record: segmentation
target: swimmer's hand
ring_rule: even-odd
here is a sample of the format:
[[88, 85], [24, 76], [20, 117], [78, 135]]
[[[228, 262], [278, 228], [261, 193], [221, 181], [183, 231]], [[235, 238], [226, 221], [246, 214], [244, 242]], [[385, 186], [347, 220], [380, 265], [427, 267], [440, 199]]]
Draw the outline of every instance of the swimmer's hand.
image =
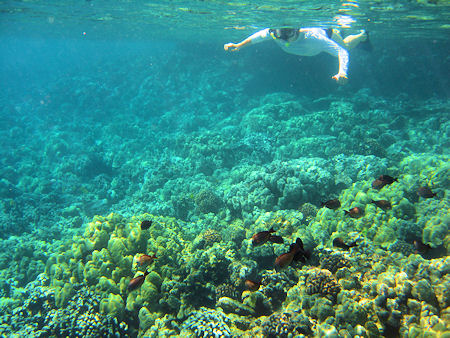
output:
[[344, 73], [338, 73], [332, 77], [338, 84], [343, 85], [347, 83], [348, 81], [347, 75]]
[[238, 51], [239, 49], [239, 45], [234, 43], [228, 43], [224, 45], [224, 50], [227, 51]]

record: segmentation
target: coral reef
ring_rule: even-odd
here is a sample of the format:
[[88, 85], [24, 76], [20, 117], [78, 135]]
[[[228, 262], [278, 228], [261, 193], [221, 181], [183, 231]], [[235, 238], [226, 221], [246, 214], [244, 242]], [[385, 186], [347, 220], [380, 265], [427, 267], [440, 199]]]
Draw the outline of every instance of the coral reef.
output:
[[330, 296], [334, 299], [340, 291], [341, 287], [333, 277], [331, 271], [324, 269], [318, 269], [310, 272], [307, 277], [305, 281], [307, 294], [319, 294], [323, 296]]
[[312, 335], [312, 323], [304, 316], [287, 312], [282, 313], [275, 313], [268, 317], [268, 319], [262, 323], [262, 330], [265, 337], [270, 338], [286, 338], [302, 334], [306, 336]]
[[200, 308], [199, 310], [192, 313], [183, 324], [183, 328], [181, 335], [186, 334], [184, 331], [190, 331], [196, 337], [209, 337], [207, 336], [225, 338], [231, 337], [231, 333], [228, 324], [230, 320], [226, 316], [226, 315], [219, 311], [210, 310], [205, 308]]
[[116, 317], [107, 315], [107, 316], [100, 314], [99, 309], [100, 297], [96, 294], [88, 289], [80, 285], [76, 285], [72, 295], [65, 300], [64, 304], [59, 304], [54, 290], [48, 287], [48, 278], [44, 275], [40, 275], [35, 282], [28, 284], [23, 296], [25, 300], [22, 306], [15, 308], [11, 315], [5, 315], [1, 317], [1, 321], [0, 330], [2, 335], [18, 334], [22, 336], [79, 336], [88, 337], [111, 336], [120, 336], [128, 334], [128, 325], [124, 322], [119, 322]]
[[[230, 69], [243, 68], [242, 64], [206, 58], [212, 72], [203, 72], [205, 66], [191, 63], [180, 49], [173, 57], [162, 61], [155, 71], [135, 72], [133, 84], [112, 80], [123, 76], [113, 64], [101, 64], [108, 76], [73, 77], [53, 83], [54, 88], [45, 88], [53, 98], [34, 104], [22, 95], [17, 101], [2, 105], [0, 137], [4, 145], [0, 151], [0, 222], [2, 229], [0, 241], [0, 335], [9, 336], [254, 337], [328, 336], [401, 337], [442, 336], [449, 333], [449, 220], [448, 101], [435, 98], [416, 104], [403, 97], [390, 100], [374, 96], [368, 87], [346, 97], [347, 93], [321, 94], [318, 100], [279, 92], [256, 97], [248, 93], [255, 77], [247, 70], [236, 80]], [[274, 269], [274, 258], [286, 252], [299, 237], [312, 257], [295, 262], [281, 272]], [[271, 229], [284, 240], [255, 247], [250, 240], [254, 234]], [[376, 190], [371, 181], [384, 174], [398, 179]], [[322, 201], [337, 197], [343, 206], [335, 210], [317, 207]], [[334, 238], [357, 243], [351, 250], [332, 248]], [[427, 199], [418, 195], [418, 187], [429, 186], [437, 195]], [[387, 200], [392, 206], [391, 211], [378, 208], [370, 201]], [[156, 254], [155, 260], [147, 265], [139, 264], [139, 256]], [[353, 219], [343, 212], [356, 207], [365, 212]], [[143, 275], [141, 287], [129, 290], [129, 281]], [[244, 283], [248, 278], [257, 282], [258, 290], [245, 290]], [[153, 220], [148, 230], [139, 226], [143, 220]], [[140, 62], [141, 69], [148, 69], [148, 60]], [[415, 247], [421, 240], [423, 251]]]

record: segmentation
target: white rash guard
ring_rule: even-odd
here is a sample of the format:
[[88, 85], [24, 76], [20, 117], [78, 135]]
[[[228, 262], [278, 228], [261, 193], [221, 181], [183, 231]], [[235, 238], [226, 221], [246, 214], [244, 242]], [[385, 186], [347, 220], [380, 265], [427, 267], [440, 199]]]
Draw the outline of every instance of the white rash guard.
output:
[[[274, 39], [277, 44], [286, 52], [291, 54], [305, 56], [313, 56], [323, 52], [325, 52], [339, 58], [339, 72], [347, 75], [349, 57], [347, 50], [346, 50], [334, 41], [329, 38], [328, 37], [325, 30], [321, 28], [303, 28], [304, 39], [301, 34], [294, 42], [287, 42], [281, 39]], [[253, 44], [272, 39], [268, 27], [250, 36], [251, 42]]]

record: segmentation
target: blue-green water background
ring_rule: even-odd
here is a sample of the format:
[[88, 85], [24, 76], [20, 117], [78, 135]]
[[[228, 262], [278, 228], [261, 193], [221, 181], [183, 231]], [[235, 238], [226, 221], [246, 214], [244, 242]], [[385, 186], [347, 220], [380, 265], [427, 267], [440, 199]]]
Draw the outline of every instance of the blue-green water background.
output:
[[[255, 136], [258, 141], [233, 157], [213, 161], [211, 154], [197, 153], [195, 142], [206, 145], [211, 134], [218, 135], [229, 142], [221, 147], [231, 149], [249, 135], [234, 129], [244, 114], [261, 104], [265, 95], [282, 92], [291, 94], [290, 98], [299, 99], [308, 112], [324, 109], [331, 101], [352, 101], [357, 93], [365, 93], [366, 103], [359, 108], [359, 112], [379, 110], [383, 118], [376, 121], [389, 133], [390, 123], [400, 116], [411, 123], [403, 123], [392, 136], [411, 145], [400, 151], [403, 155], [424, 152], [448, 153], [446, 110], [440, 110], [437, 117], [428, 105], [438, 101], [445, 106], [449, 92], [448, 5], [406, 2], [362, 2], [352, 15], [355, 21], [346, 32], [350, 33], [367, 28], [374, 48], [371, 53], [357, 48], [350, 52], [349, 83], [341, 88], [331, 78], [337, 71], [337, 59], [324, 54], [313, 57], [299, 57], [284, 53], [272, 43], [252, 46], [237, 53], [224, 53], [223, 44], [230, 41], [238, 41], [264, 27], [299, 23], [303, 26], [339, 27], [337, 19], [343, 3], [297, 2], [237, 3], [207, 2], [119, 2], [115, 5], [100, 1], [54, 2], [1, 2], [2, 11], [0, 24], [1, 178], [2, 209], [0, 216], [3, 237], [32, 233], [39, 238], [62, 239], [65, 232], [81, 231], [83, 222], [96, 214], [150, 212], [193, 220], [197, 215], [177, 206], [181, 194], [192, 194], [198, 187], [192, 184], [196, 176], [216, 187], [230, 178], [231, 169], [241, 166], [264, 165], [275, 159], [288, 160], [301, 156], [330, 158], [320, 140], [304, 154], [278, 153], [279, 147], [289, 145], [290, 139], [278, 140], [271, 127]], [[351, 143], [338, 145], [346, 157], [355, 154], [351, 144], [364, 141], [364, 135], [376, 136], [370, 118], [362, 118], [357, 110], [349, 124], [355, 132]], [[407, 130], [428, 121], [430, 134], [423, 138]], [[317, 204], [336, 190], [317, 192], [309, 202]], [[430, 142], [434, 132], [445, 137]], [[388, 158], [388, 165], [394, 165], [399, 157]], [[377, 97], [377, 103], [369, 104], [370, 97]], [[255, 154], [256, 143], [264, 150]], [[315, 138], [314, 130], [309, 130], [308, 136]], [[186, 181], [191, 183], [189, 188], [183, 188]]]
[[[193, 308], [212, 307], [223, 283], [260, 276], [284, 276], [272, 269], [275, 257], [285, 252], [282, 246], [267, 246], [258, 251], [247, 247], [253, 232], [266, 230], [264, 217], [286, 217], [284, 225], [276, 224], [285, 240], [285, 251], [298, 235], [313, 252], [311, 261], [288, 272], [290, 283], [302, 286], [302, 275], [326, 256], [335, 235], [360, 242], [351, 259], [364, 257], [378, 264], [380, 249], [389, 264], [414, 252], [413, 240], [422, 240], [435, 247], [434, 257], [445, 260], [447, 219], [443, 208], [448, 208], [449, 112], [449, 1], [281, 1], [235, 2], [213, 1], [0, 1], [0, 309], [0, 333], [30, 336], [32, 332], [72, 332], [90, 325], [97, 330], [119, 326], [109, 316], [98, 319], [99, 303], [112, 295], [124, 305], [134, 301], [125, 288], [137, 270], [121, 267], [123, 275], [113, 289], [93, 297], [99, 278], [92, 260], [100, 257], [90, 246], [96, 224], [88, 225], [94, 215], [110, 215], [112, 230], [97, 248], [106, 254], [133, 215], [131, 238], [136, 233], [143, 213], [176, 217], [181, 223], [160, 221], [144, 249], [130, 245], [127, 258], [116, 252], [122, 263], [146, 250], [159, 256], [151, 268], [166, 280], [157, 292], [153, 320], [169, 312], [165, 325], [181, 327]], [[312, 57], [289, 56], [270, 41], [229, 54], [222, 49], [225, 42], [237, 42], [262, 28], [287, 25], [343, 28], [344, 35], [367, 29], [374, 49], [370, 52], [357, 48], [350, 51], [349, 83], [339, 87], [331, 78], [338, 70], [337, 58], [323, 54]], [[347, 209], [366, 199], [368, 218], [349, 222], [342, 210], [312, 222], [322, 201], [339, 196]], [[369, 188], [373, 179], [385, 173], [400, 178], [389, 191], [400, 202], [390, 211], [376, 209], [367, 198], [389, 196]], [[239, 257], [227, 266], [210, 259], [211, 269], [202, 270], [204, 255], [222, 258], [223, 245]], [[140, 309], [127, 310], [124, 320], [136, 336], [140, 325]], [[417, 189], [426, 185], [439, 195], [434, 199], [418, 198]], [[409, 279], [424, 259], [410, 254]], [[208, 228], [212, 242], [202, 248], [198, 243]], [[427, 331], [426, 316], [410, 320]], [[184, 328], [203, 322], [194, 315], [183, 324]], [[82, 318], [86, 308], [77, 304], [90, 304], [90, 324]], [[174, 250], [193, 255], [175, 260]], [[85, 239], [72, 246], [73, 235], [84, 235]], [[111, 277], [111, 261], [109, 265], [102, 282]], [[377, 222], [363, 223], [377, 212]], [[425, 294], [433, 287], [420, 281]], [[296, 228], [286, 220], [292, 212]], [[429, 271], [421, 268], [417, 278], [422, 278]], [[63, 284], [73, 291], [64, 296]], [[142, 321], [147, 330], [154, 323]], [[356, 197], [360, 188], [368, 194]], [[179, 310], [181, 302], [189, 307]]]

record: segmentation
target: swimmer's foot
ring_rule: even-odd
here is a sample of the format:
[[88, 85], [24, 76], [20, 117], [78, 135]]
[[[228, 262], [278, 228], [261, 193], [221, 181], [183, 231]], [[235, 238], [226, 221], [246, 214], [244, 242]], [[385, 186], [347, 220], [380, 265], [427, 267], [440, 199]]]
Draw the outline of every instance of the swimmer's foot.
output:
[[358, 43], [358, 47], [359, 47], [364, 50], [370, 52], [373, 50], [373, 47], [370, 41], [369, 37], [369, 33], [367, 30], [363, 30], [364, 34], [363, 38], [359, 44]]

